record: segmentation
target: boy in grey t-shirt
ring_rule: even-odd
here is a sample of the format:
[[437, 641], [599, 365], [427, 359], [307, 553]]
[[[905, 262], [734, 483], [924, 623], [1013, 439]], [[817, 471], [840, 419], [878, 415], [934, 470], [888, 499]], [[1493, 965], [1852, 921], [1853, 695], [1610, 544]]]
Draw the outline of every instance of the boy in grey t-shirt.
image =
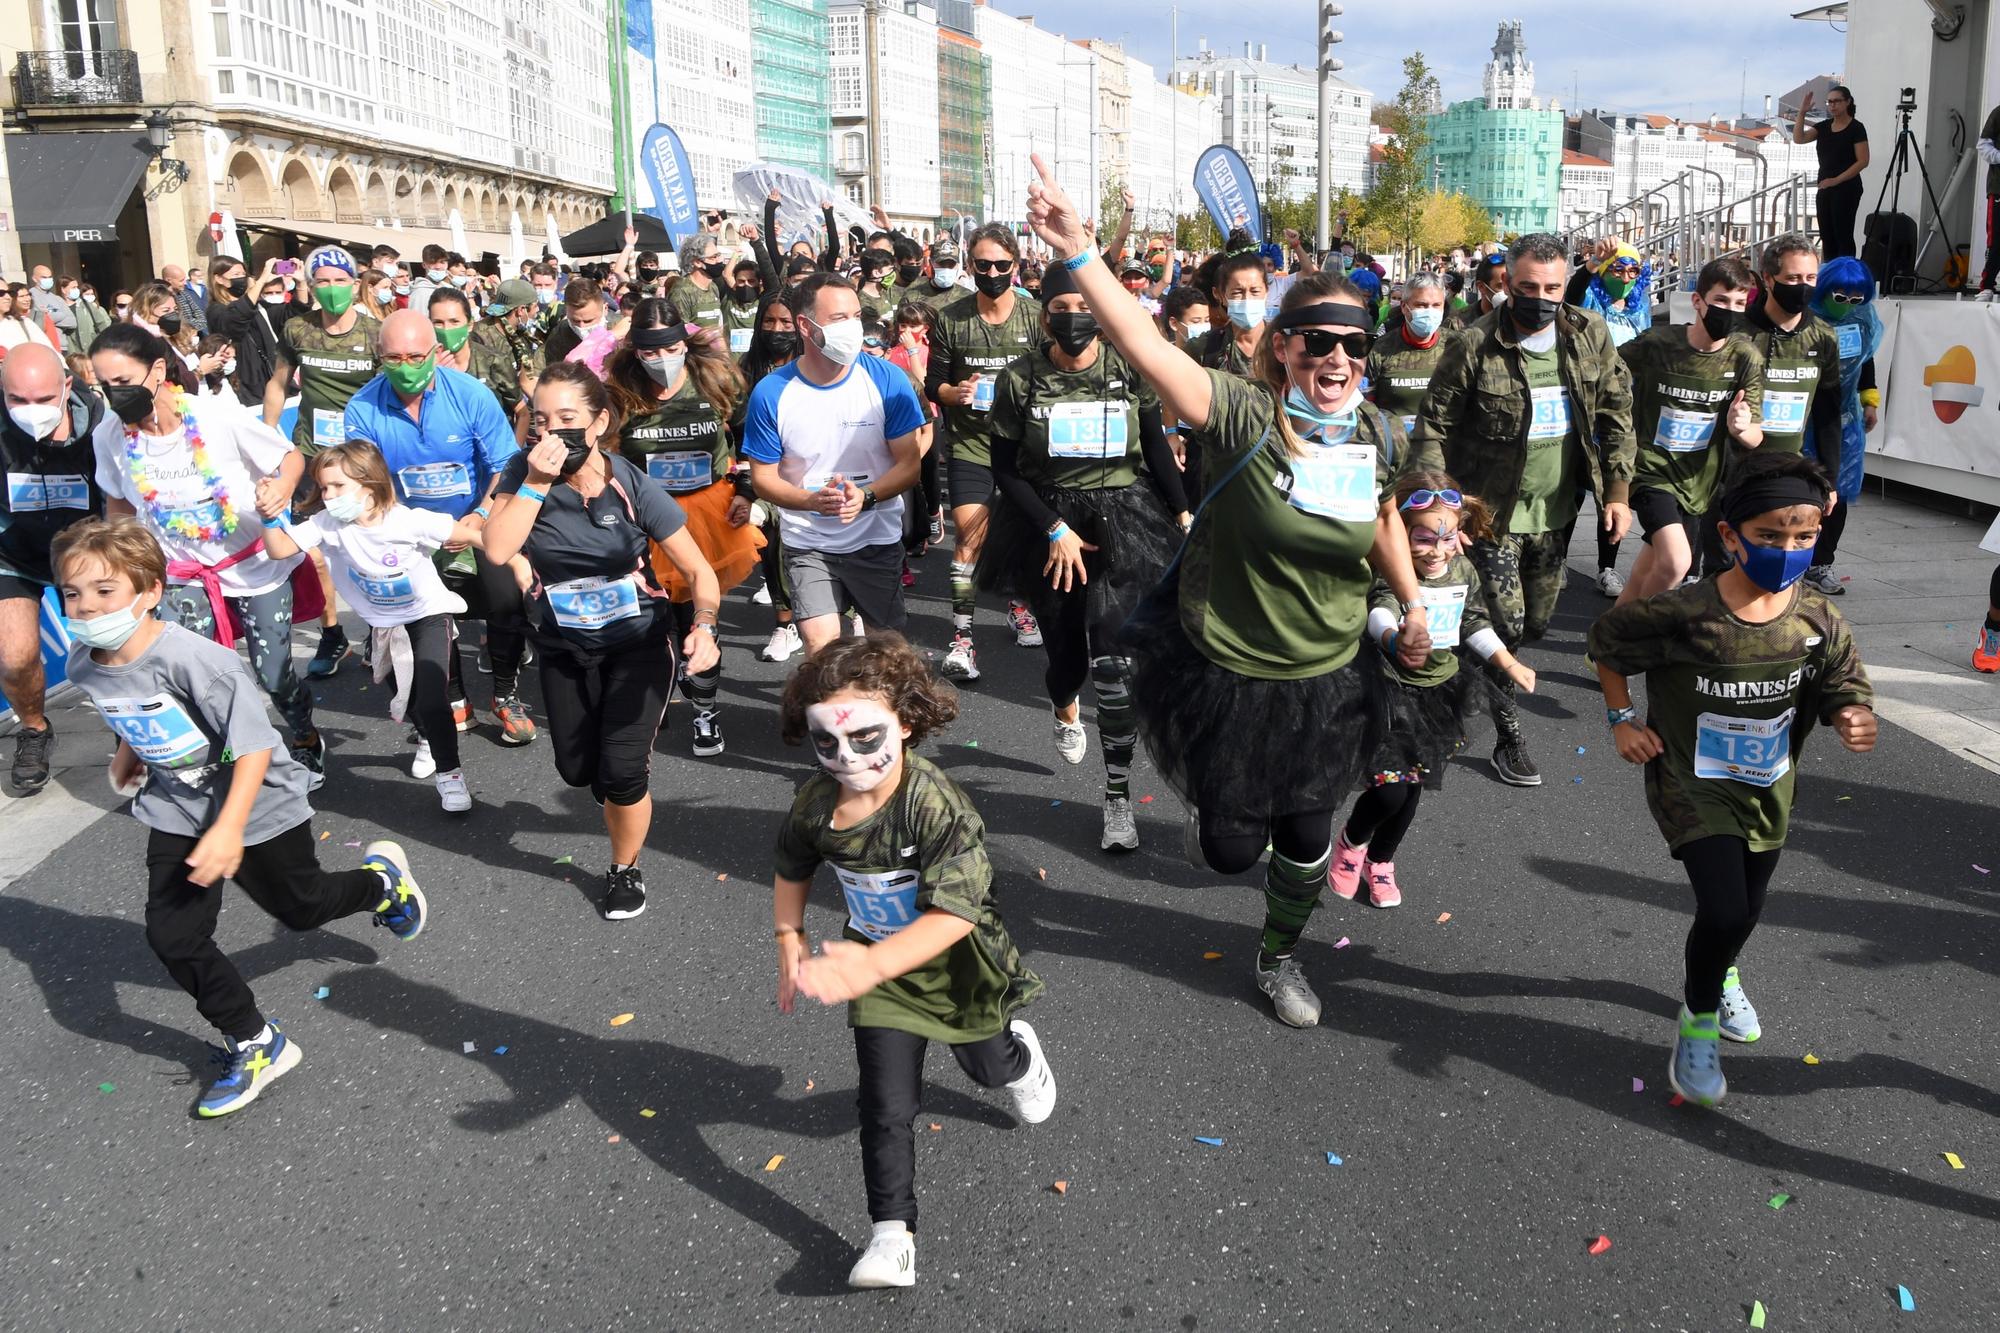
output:
[[401, 939], [412, 939], [426, 924], [426, 904], [399, 845], [388, 840], [371, 843], [359, 869], [329, 873], [317, 861], [305, 770], [284, 746], [265, 713], [263, 694], [234, 652], [152, 615], [164, 591], [165, 557], [153, 536], [132, 518], [89, 519], [64, 530], [52, 547], [52, 560], [73, 641], [68, 678], [87, 693], [120, 741], [108, 772], [114, 789], [133, 798], [132, 815], [151, 830], [146, 857], [149, 886], [146, 914], [147, 939], [174, 979], [195, 998], [199, 1011], [224, 1036], [227, 1068], [196, 1105], [201, 1118], [219, 1117], [244, 1106], [300, 1061], [300, 1049], [259, 1010], [251, 990], [214, 941], [222, 878], [232, 878], [260, 907], [292, 929], [305, 930], [366, 909]]

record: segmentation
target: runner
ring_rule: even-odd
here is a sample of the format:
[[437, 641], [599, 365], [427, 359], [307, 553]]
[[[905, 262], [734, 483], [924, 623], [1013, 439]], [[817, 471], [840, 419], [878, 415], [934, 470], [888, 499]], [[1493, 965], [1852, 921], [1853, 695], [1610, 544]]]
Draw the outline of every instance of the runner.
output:
[[[855, 1288], [909, 1287], [915, 1284], [915, 1118], [928, 1042], [945, 1042], [963, 1071], [983, 1088], [1006, 1087], [1021, 1122], [1041, 1124], [1056, 1108], [1058, 1089], [1035, 1029], [1013, 1014], [1040, 994], [1045, 984], [1025, 966], [996, 909], [982, 821], [966, 794], [936, 766], [909, 750], [957, 716], [956, 696], [899, 635], [839, 640], [806, 660], [787, 682], [781, 709], [782, 735], [792, 745], [809, 738], [822, 769], [801, 786], [775, 844], [773, 895], [779, 1010], [789, 1015], [799, 994], [828, 1005], [847, 1001], [859, 1068], [862, 1165], [873, 1232], [847, 1280]], [[849, 912], [840, 940], [829, 940], [812, 956], [803, 924], [806, 902], [817, 868], [831, 862]]]
[[1580, 300], [1572, 303], [1603, 316], [1614, 347], [1621, 347], [1652, 327], [1651, 271], [1632, 247], [1622, 243], [1614, 243], [1608, 256], [1596, 263], [1594, 272], [1587, 273]]
[[[1068, 268], [1057, 263], [1044, 271], [1041, 344], [999, 375], [992, 416], [992, 473], [1001, 491], [977, 574], [980, 587], [1026, 595], [1043, 629], [1048, 662], [1044, 681], [1053, 711], [1056, 750], [1067, 764], [1080, 764], [1090, 745], [1080, 712], [1081, 689], [1088, 678], [1097, 696], [1099, 736], [1106, 769], [1100, 849], [1135, 850], [1139, 839], [1129, 791], [1129, 772], [1136, 739], [1130, 696], [1131, 664], [1115, 640], [1138, 600], [1163, 574], [1188, 520], [1188, 506], [1162, 429], [1159, 399], [1119, 353], [1099, 339], [1099, 328]], [[1150, 473], [1151, 485], [1139, 485], [1141, 463]]]
[[1267, 313], [1267, 294], [1263, 261], [1254, 249], [1240, 254], [1214, 256], [1196, 272], [1196, 286], [1210, 295], [1210, 312], [1226, 312], [1226, 323], [1216, 321], [1198, 347], [1190, 340], [1188, 355], [1205, 368], [1222, 370], [1248, 380], [1255, 380], [1254, 353], [1261, 340]]
[[501, 282], [492, 301], [485, 308], [485, 316], [474, 323], [473, 344], [485, 347], [508, 374], [514, 387], [511, 397], [501, 394], [504, 409], [521, 421], [526, 421], [525, 401], [545, 361], [538, 315], [538, 292], [528, 281], [517, 278]]
[[519, 420], [523, 398], [519, 377], [514, 369], [511, 355], [504, 350], [496, 352], [490, 344], [477, 339], [471, 300], [463, 292], [450, 288], [439, 288], [433, 291], [425, 314], [432, 325], [438, 348], [436, 365], [467, 375], [492, 392], [510, 423]]
[[714, 233], [697, 233], [680, 245], [679, 256], [682, 275], [667, 298], [680, 322], [704, 329], [724, 329], [724, 281], [728, 266]]
[[599, 911], [608, 920], [629, 920], [645, 911], [646, 887], [637, 863], [651, 822], [650, 755], [671, 696], [676, 666], [664, 591], [653, 580], [647, 541], [657, 542], [695, 591], [694, 629], [680, 644], [691, 675], [708, 672], [719, 658], [714, 629], [720, 595], [675, 502], [633, 465], [603, 447], [617, 438], [618, 414], [603, 383], [580, 362], [559, 362], [544, 370], [533, 398], [539, 442], [511, 458], [496, 488], [493, 517], [484, 536], [486, 556], [498, 565], [524, 554], [534, 572], [533, 619], [543, 696], [557, 771], [568, 786], [587, 789], [603, 808], [612, 858]]
[[[1806, 582], [1817, 590], [1832, 595], [1844, 594], [1844, 585], [1832, 570], [1850, 507], [1860, 499], [1865, 470], [1866, 435], [1877, 426], [1880, 401], [1874, 359], [1883, 339], [1883, 327], [1874, 307], [1876, 287], [1872, 272], [1858, 259], [1843, 257], [1828, 262], [1821, 270], [1814, 291], [1813, 311], [1833, 329], [1840, 353], [1840, 400], [1841, 440], [1834, 477], [1838, 502], [1825, 518]], [[1806, 443], [1806, 452], [1827, 468], [1815, 433]]]
[[1317, 1023], [1320, 1006], [1293, 954], [1307, 919], [1326, 885], [1334, 816], [1373, 749], [1386, 682], [1357, 663], [1373, 563], [1403, 603], [1400, 650], [1412, 668], [1427, 659], [1431, 645], [1402, 523], [1386, 493], [1394, 456], [1404, 452], [1400, 425], [1358, 399], [1369, 323], [1349, 282], [1324, 272], [1298, 278], [1256, 354], [1259, 383], [1201, 366], [1164, 340], [1090, 247], [1078, 212], [1038, 156], [1026, 214], [1036, 233], [1070, 270], [1110, 344], [1161, 396], [1164, 411], [1189, 424], [1216, 470], [1174, 569], [1128, 623], [1126, 642], [1134, 659], [1133, 697], [1141, 733], [1157, 768], [1190, 805], [1191, 859], [1228, 875], [1248, 870], [1272, 848], [1266, 879], [1266, 920], [1253, 975], [1282, 1021], [1299, 1028]]
[[[1746, 323], [1750, 337], [1764, 361], [1765, 388], [1762, 407], [1766, 447], [1778, 452], [1801, 453], [1810, 434], [1818, 459], [1830, 478], [1841, 477], [1843, 459], [1841, 413], [1840, 336], [1810, 308], [1819, 275], [1819, 260], [1810, 238], [1803, 232], [1789, 232], [1772, 239], [1759, 259], [1764, 298], [1751, 308]], [[1811, 584], [1822, 593], [1841, 595], [1845, 590], [1827, 568]]]
[[[1012, 288], [1019, 259], [1018, 241], [1009, 227], [990, 223], [974, 231], [968, 245], [978, 290], [940, 308], [925, 383], [926, 395], [943, 409], [950, 452], [945, 464], [955, 538], [950, 573], [953, 634], [940, 670], [948, 679], [970, 681], [980, 677], [971, 632], [975, 610], [974, 571], [986, 533], [992, 495], [991, 444], [993, 396], [998, 373], [1032, 348], [1041, 331], [1041, 306]], [[1044, 639], [1026, 604], [1010, 598], [1008, 614], [1019, 646], [1040, 646]]]
[[[942, 501], [940, 450], [935, 445], [935, 433], [941, 414], [937, 404], [925, 400], [923, 404], [934, 433], [933, 444], [923, 452], [920, 475], [921, 505], [914, 494], [906, 500], [904, 534], [906, 587], [914, 581], [908, 570], [908, 558], [924, 558], [932, 546], [942, 546], [945, 534]], [[909, 298], [895, 308], [886, 357], [911, 375], [921, 391], [930, 363], [932, 341], [937, 321], [937, 307]]]
[[[773, 606], [775, 627], [758, 656], [761, 661], [782, 662], [805, 648], [795, 623], [789, 585], [785, 579], [782, 557], [782, 526], [777, 507], [759, 501], [753, 505], [753, 517], [765, 539], [760, 555], [763, 584], [752, 600]], [[759, 305], [756, 333], [740, 364], [746, 387], [730, 425], [732, 438], [742, 442], [749, 395], [765, 375], [796, 360], [801, 346], [793, 315], [786, 296], [775, 293], [767, 295]]]
[[1376, 338], [1368, 359], [1369, 401], [1399, 419], [1406, 434], [1414, 431], [1417, 413], [1442, 354], [1445, 294], [1442, 282], [1430, 273], [1418, 273], [1405, 284], [1404, 296], [1387, 328]]
[[948, 236], [933, 240], [930, 249], [931, 274], [928, 283], [913, 284], [907, 298], [939, 307], [956, 300], [974, 290], [965, 280], [960, 249], [956, 241]]
[[[1697, 901], [1686, 945], [1685, 994], [1667, 1074], [1676, 1093], [1703, 1106], [1714, 1106], [1726, 1093], [1718, 1039], [1754, 1043], [1761, 1034], [1760, 1021], [1740, 982], [1736, 961], [1757, 924], [1789, 827], [1798, 759], [1814, 724], [1832, 724], [1846, 749], [1871, 751], [1877, 732], [1870, 685], [1845, 622], [1822, 596], [1799, 587], [1831, 492], [1816, 465], [1791, 453], [1761, 450], [1747, 459], [1722, 499], [1726, 542], [1734, 562], [1718, 577], [1612, 609], [1595, 622], [1588, 636], [1617, 750], [1628, 762], [1646, 764], [1646, 799], [1673, 856], [1683, 863]], [[1646, 719], [1633, 707], [1628, 677], [1647, 675]]]

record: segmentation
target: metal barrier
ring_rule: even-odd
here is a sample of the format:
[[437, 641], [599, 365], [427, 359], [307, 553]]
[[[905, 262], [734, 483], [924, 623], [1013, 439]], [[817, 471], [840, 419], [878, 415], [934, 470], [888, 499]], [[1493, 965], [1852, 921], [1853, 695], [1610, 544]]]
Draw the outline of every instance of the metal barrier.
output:
[[[1653, 253], [1653, 293], [1661, 303], [1671, 291], [1687, 288], [1703, 265], [1723, 256], [1738, 255], [1751, 259], [1775, 236], [1790, 230], [1812, 230], [1817, 218], [1812, 176], [1802, 174], [1771, 183], [1735, 199], [1723, 199], [1729, 184], [1723, 174], [1707, 168], [1690, 168], [1639, 195], [1569, 229], [1564, 239], [1574, 250], [1611, 235], [1643, 253]], [[1768, 172], [1760, 157], [1760, 173], [1768, 181]]]

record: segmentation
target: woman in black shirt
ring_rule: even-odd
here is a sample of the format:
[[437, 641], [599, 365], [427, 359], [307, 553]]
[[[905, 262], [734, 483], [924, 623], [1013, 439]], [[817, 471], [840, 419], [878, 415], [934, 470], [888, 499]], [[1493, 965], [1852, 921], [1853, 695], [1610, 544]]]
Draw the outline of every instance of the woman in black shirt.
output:
[[1853, 94], [1843, 85], [1834, 85], [1827, 94], [1828, 118], [1810, 127], [1804, 121], [1813, 103], [1813, 93], [1805, 93], [1795, 123], [1795, 141], [1814, 144], [1818, 157], [1817, 206], [1823, 261], [1856, 254], [1855, 224], [1863, 188], [1860, 177], [1870, 160], [1866, 127], [1854, 117]]

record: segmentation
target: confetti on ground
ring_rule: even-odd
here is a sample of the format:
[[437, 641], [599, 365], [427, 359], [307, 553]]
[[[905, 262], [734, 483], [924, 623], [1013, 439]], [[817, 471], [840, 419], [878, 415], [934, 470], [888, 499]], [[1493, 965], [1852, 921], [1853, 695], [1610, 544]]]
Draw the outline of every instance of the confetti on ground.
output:
[[1753, 1301], [1749, 1318], [1749, 1327], [1756, 1329], [1764, 1329], [1766, 1325], [1766, 1317], [1764, 1308], [1760, 1301]]
[[942, 1128], [942, 1124], [935, 1122], [931, 1122], [928, 1127], [930, 1132], [941, 1132]]
[[492, 1054], [499, 1056], [503, 1056], [507, 1054], [509, 1047], [505, 1045], [500, 1045], [493, 1048]]
[[618, 1144], [621, 1140], [621, 1135], [613, 1134], [607, 1137], [607, 1143], [612, 1144]]
[[726, 882], [729, 878], [728, 873], [719, 873], [716, 877], [717, 882]]
[[1587, 753], [1587, 747], [1583, 746], [1577, 746], [1575, 752], [1577, 755], [1582, 755]]
[[325, 1000], [330, 996], [331, 992], [330, 987], [322, 986], [315, 990], [313, 998], [317, 1000]]
[[1851, 796], [1840, 796], [1836, 798], [1836, 803], [1852, 802], [1854, 798]]
[[658, 1112], [651, 1108], [642, 1108], [640, 1113], [643, 1118], [655, 1118]]
[[98, 1085], [100, 1093], [107, 1094], [115, 1093], [116, 1087], [115, 1083], [105, 1082]]
[[363, 843], [359, 839], [345, 842], [344, 847], [358, 849], [362, 847]]
[[1573, 779], [1573, 785], [1581, 785], [1584, 781], [1583, 776], [1575, 776]]
[[1669, 1098], [1669, 1105], [1673, 1107], [1678, 1107], [1685, 1104], [1685, 1098], [1676, 1092]]
[[1438, 916], [1436, 920], [1438, 924], [1443, 924], [1449, 921], [1452, 917], [1452, 913], [1448, 912], [1443, 912]]
[[1154, 803], [1155, 798], [1152, 794], [1142, 795], [1139, 799], [1139, 803], [1144, 804]]
[[1644, 1080], [1640, 1078], [1635, 1077], [1631, 1080], [1632, 1084], [1632, 1092], [1636, 1094], [1643, 1092], [1645, 1087]]
[[634, 1020], [636, 1014], [629, 1012], [618, 1014], [609, 1021], [610, 1026], [619, 1027], [629, 1023]]
[[1941, 1157], [1955, 1170], [1961, 1170], [1965, 1169], [1963, 1162], [1955, 1152], [1944, 1152]]
[[1059, 807], [1064, 803], [1060, 800], [1053, 800], [1050, 804], [1051, 808], [1055, 808]]
[[1901, 1309], [1906, 1312], [1913, 1312], [1917, 1308], [1913, 1296], [1906, 1286], [1898, 1284], [1896, 1288], [1898, 1302]]
[[980, 743], [977, 739], [966, 743], [966, 748], [980, 748]]
[[1974, 870], [1983, 875], [1990, 875], [1991, 871], [1986, 867], [1979, 865], [1975, 863], [1971, 866]]
[[1197, 1143], [1212, 1147], [1220, 1147], [1224, 1146], [1224, 1139], [1219, 1137], [1201, 1136], [1196, 1136], [1194, 1140]]
[[1349, 946], [1351, 941], [1348, 937], [1344, 936], [1333, 945], [1335, 950], [1343, 949]]
[[462, 1053], [467, 1054], [472, 1054], [476, 1052], [476, 1043], [469, 1041], [462, 1043]]
[[785, 1159], [783, 1154], [771, 1156], [763, 1168], [766, 1173], [775, 1172]]
[[1612, 1243], [1608, 1236], [1601, 1234], [1589, 1244], [1588, 1251], [1591, 1255], [1601, 1255], [1609, 1251], [1612, 1247]]
[[554, 859], [553, 864], [560, 865], [574, 865], [573, 855], [565, 854]]
[[1052, 1183], [1052, 1191], [1059, 1195], [1066, 1195], [1069, 1183], [1065, 1180], [1058, 1180]]
[[1218, 951], [1206, 951], [1203, 955], [1204, 959], [1210, 961], [1221, 959], [1224, 955]]
[[1819, 1057], [1809, 1051], [1803, 1058], [1803, 1062], [1808, 1065], [1817, 1065], [1821, 1063]]
[[805, 1090], [812, 1091], [815, 1086], [815, 1081], [809, 1078], [805, 1082]]
[[1325, 1152], [1326, 1161], [1329, 1166], [1338, 1166], [1343, 1165], [1343, 1161], [1341, 1157], [1330, 1151]]
[[328, 832], [322, 832], [319, 840], [323, 842], [330, 839], [332, 833]]
[[1782, 1209], [1792, 1198], [1788, 1193], [1779, 1193], [1772, 1196], [1768, 1202], [1768, 1206], [1774, 1211]]

